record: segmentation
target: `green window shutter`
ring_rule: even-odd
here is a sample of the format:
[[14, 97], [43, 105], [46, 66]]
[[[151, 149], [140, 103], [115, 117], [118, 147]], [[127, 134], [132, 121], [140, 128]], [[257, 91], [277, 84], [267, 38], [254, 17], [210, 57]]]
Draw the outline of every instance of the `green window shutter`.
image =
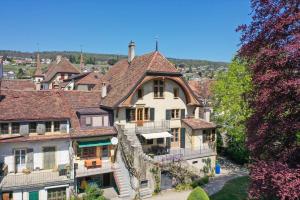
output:
[[185, 148], [185, 133], [186, 129], [185, 128], [181, 128], [180, 137], [180, 148]]
[[150, 120], [153, 121], [155, 120], [155, 109], [154, 108], [150, 108]]
[[130, 109], [126, 109], [126, 122], [129, 122], [130, 120]]
[[184, 119], [185, 117], [185, 109], [181, 109], [181, 119]]
[[29, 192], [29, 200], [39, 200], [39, 192], [37, 191], [33, 191]]
[[170, 120], [171, 118], [172, 110], [166, 110], [166, 120]]

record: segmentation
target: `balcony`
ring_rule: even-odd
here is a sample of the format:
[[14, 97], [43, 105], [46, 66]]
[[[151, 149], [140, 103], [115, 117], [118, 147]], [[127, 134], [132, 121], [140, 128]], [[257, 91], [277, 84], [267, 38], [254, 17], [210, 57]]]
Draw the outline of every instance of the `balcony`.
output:
[[96, 158], [94, 159], [76, 160], [75, 163], [76, 167], [75, 168], [75, 174], [77, 178], [80, 177], [91, 176], [106, 173], [112, 172], [113, 171], [112, 168], [113, 164], [112, 163], [109, 159], [107, 160], [101, 160], [98, 158]]
[[162, 120], [158, 121], [145, 121], [128, 125], [126, 125], [126, 129], [130, 132], [134, 132], [137, 134], [157, 133], [161, 132], [165, 132], [169, 130], [170, 128], [170, 120]]
[[214, 155], [216, 155], [216, 150], [213, 148], [201, 148], [197, 149], [181, 148], [177, 148], [175, 149], [167, 149], [164, 151], [158, 151], [162, 154], [161, 155], [153, 154], [153, 159], [158, 162], [162, 163], [166, 163], [183, 160], [196, 158], [209, 156]]

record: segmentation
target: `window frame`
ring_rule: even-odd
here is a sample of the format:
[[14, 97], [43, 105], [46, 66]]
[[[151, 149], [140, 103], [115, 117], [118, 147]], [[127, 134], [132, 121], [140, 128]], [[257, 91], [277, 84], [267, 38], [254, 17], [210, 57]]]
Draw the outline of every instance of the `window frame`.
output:
[[11, 124], [11, 133], [14, 134], [19, 134], [20, 132], [20, 123], [14, 122]]
[[137, 99], [140, 99], [138, 100], [143, 99], [144, 93], [143, 88], [139, 88], [137, 91]]
[[[51, 121], [47, 121], [46, 123], [45, 121], [45, 131], [48, 132], [52, 132], [52, 122]], [[47, 123], [49, 125], [50, 123], [50, 129], [49, 131], [49, 127], [47, 127]]]
[[[0, 135], [10, 134], [9, 133], [9, 123], [1, 123], [0, 126]], [[6, 131], [4, 133], [3, 129], [4, 130]], [[8, 127], [4, 129], [5, 128], [2, 127]]]
[[172, 120], [176, 119], [180, 119], [180, 109], [171, 109], [171, 118]]
[[154, 80], [153, 83], [153, 92], [154, 98], [164, 98], [165, 84], [164, 80], [160, 79], [156, 79], [158, 80]]
[[[29, 133], [36, 133], [37, 131], [37, 122], [30, 122], [29, 125]], [[33, 126], [32, 128], [33, 124], [35, 124], [35, 125], [34, 129]]]
[[91, 158], [95, 158], [97, 154], [97, 152], [96, 147], [83, 147], [81, 150], [81, 154], [80, 158], [86, 159]]
[[174, 137], [171, 137], [171, 142], [179, 142], [179, 138], [180, 128], [171, 128], [171, 135]]
[[[60, 130], [60, 123], [62, 122], [58, 121], [54, 121], [54, 130], [53, 128], [54, 132], [59, 132]], [[58, 123], [58, 128], [57, 126]]]

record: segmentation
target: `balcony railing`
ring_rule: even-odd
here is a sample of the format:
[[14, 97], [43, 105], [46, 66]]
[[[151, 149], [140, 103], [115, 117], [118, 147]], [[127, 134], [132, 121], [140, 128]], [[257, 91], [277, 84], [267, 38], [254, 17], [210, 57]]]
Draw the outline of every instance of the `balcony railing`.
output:
[[112, 172], [112, 165], [111, 161], [108, 160], [104, 161], [101, 162], [101, 166], [89, 167], [86, 166], [84, 160], [76, 160], [75, 163], [77, 167], [75, 169], [76, 173], [76, 177], [80, 177], [89, 176], [106, 173]]
[[170, 162], [174, 162], [182, 160], [195, 158], [199, 157], [203, 157], [207, 156], [214, 155], [216, 154], [216, 150], [213, 148], [207, 148], [191, 149], [187, 148], [183, 149], [184, 148], [180, 148], [176, 149], [169, 149], [167, 154], [161, 155], [154, 155], [153, 159], [158, 162], [166, 163]]
[[170, 121], [168, 120], [162, 120], [158, 121], [143, 121], [145, 122], [141, 123], [138, 125], [135, 123], [130, 125], [126, 125], [126, 129], [129, 131], [130, 131], [134, 132], [138, 134], [155, 133], [167, 131], [170, 129]]

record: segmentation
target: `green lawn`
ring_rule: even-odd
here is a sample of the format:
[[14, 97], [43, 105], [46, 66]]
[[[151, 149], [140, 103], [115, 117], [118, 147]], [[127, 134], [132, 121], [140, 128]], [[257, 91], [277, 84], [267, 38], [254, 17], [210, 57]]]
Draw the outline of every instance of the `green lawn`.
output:
[[233, 179], [227, 182], [222, 189], [222, 190], [215, 194], [210, 197], [210, 200], [246, 200], [247, 196], [247, 190], [249, 182], [249, 177], [247, 176], [243, 176], [245, 177], [241, 177]]

